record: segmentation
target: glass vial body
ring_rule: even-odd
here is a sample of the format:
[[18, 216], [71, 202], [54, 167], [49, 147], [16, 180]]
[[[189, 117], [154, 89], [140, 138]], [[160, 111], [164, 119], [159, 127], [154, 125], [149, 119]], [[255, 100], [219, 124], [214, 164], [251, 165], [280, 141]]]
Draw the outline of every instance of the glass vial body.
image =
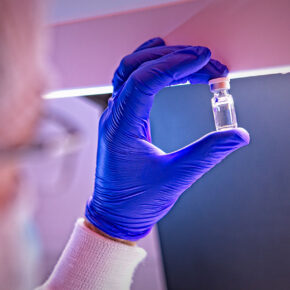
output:
[[230, 88], [230, 79], [226, 77], [219, 77], [221, 78], [211, 79], [209, 82], [210, 90], [214, 95], [211, 100], [214, 118], [216, 129], [218, 131], [231, 128], [237, 128], [237, 122], [233, 98], [228, 92]]
[[211, 98], [212, 107], [214, 118], [216, 129], [218, 131], [231, 128], [237, 128], [237, 122], [233, 99], [231, 95], [225, 89], [223, 90], [219, 90], [214, 92], [214, 95], [212, 99]]

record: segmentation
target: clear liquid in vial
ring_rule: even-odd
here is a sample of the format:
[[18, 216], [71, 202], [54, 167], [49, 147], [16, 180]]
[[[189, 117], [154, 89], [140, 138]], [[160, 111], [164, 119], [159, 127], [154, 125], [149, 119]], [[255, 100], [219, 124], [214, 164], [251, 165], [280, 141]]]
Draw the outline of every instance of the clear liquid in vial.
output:
[[229, 94], [229, 98], [221, 98], [224, 100], [222, 100], [218, 98], [213, 98], [212, 101], [212, 105], [215, 123], [216, 129], [217, 131], [225, 129], [233, 128], [237, 128], [237, 123], [235, 111], [234, 106], [234, 104], [231, 96]]

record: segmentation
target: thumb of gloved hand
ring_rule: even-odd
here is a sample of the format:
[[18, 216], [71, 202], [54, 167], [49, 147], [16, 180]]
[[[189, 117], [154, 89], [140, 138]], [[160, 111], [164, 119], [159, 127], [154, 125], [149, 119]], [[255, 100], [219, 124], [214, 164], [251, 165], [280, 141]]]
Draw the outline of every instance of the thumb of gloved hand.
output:
[[231, 153], [239, 148], [249, 144], [250, 140], [249, 132], [242, 128], [237, 128], [235, 129], [231, 129], [212, 132], [208, 134], [191, 144], [179, 150], [167, 155], [171, 162], [171, 168], [172, 180], [178, 188], [179, 186], [180, 194], [204, 174], [207, 172]]

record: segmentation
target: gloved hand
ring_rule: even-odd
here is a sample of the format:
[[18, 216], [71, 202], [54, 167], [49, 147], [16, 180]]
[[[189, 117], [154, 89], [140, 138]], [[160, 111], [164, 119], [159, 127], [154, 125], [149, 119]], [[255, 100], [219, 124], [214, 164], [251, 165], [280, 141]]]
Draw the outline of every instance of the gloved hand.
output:
[[121, 62], [113, 78], [114, 92], [99, 122], [99, 136], [95, 188], [94, 194], [88, 202], [86, 209], [86, 217], [90, 223], [105, 233], [112, 237], [131, 241], [135, 241], [147, 235], [155, 223], [159, 221], [172, 207], [182, 193], [198, 179], [233, 151], [249, 143], [249, 137], [248, 132], [241, 128], [210, 133], [186, 147], [174, 152], [167, 154], [155, 146], [151, 142], [149, 118], [151, 107], [156, 93], [166, 86], [189, 81], [193, 83], [207, 83], [209, 79], [224, 76], [228, 73], [226, 66], [211, 58], [211, 53], [209, 49], [204, 47], [182, 46], [166, 46], [163, 40], [158, 38], [147, 41], [131, 54], [125, 57]]

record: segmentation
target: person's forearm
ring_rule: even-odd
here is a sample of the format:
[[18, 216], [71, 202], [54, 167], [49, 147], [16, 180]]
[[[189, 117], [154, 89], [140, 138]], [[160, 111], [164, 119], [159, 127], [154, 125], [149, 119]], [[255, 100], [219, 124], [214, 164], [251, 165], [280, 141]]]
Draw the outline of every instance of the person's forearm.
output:
[[84, 219], [79, 219], [71, 237], [56, 266], [47, 282], [38, 289], [45, 290], [43, 289], [67, 290], [96, 289], [125, 290], [130, 288], [133, 274], [136, 267], [145, 257], [146, 253], [143, 249], [133, 245], [128, 245], [104, 236], [91, 229], [84, 223]]

